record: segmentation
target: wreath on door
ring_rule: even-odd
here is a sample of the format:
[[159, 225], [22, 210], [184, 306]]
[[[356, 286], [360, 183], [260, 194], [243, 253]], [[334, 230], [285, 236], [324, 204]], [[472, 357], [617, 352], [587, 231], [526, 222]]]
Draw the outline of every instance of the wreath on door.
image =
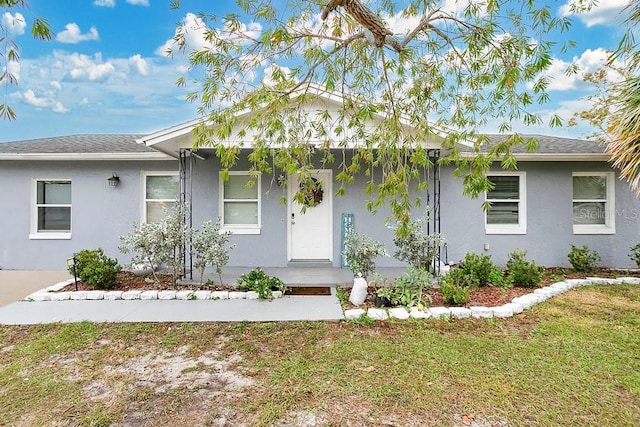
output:
[[319, 205], [323, 200], [323, 192], [322, 183], [315, 178], [311, 178], [312, 185], [307, 185], [309, 181], [300, 183], [300, 191], [303, 195], [303, 202], [304, 206], [309, 207], [313, 207]]

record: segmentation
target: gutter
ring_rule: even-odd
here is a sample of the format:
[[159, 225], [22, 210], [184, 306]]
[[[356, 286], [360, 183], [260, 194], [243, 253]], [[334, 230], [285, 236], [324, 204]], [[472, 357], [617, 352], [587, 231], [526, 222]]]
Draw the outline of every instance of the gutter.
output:
[[[583, 162], [592, 161], [602, 161], [606, 162], [610, 160], [610, 156], [604, 153], [582, 153], [578, 154], [570, 153], [513, 153], [517, 161], [528, 161], [551, 162], [558, 162], [579, 161]], [[477, 156], [475, 153], [464, 152], [460, 153], [460, 157], [467, 159], [471, 159]], [[500, 161], [498, 158], [496, 162]]]
[[145, 152], [141, 153], [0, 153], [0, 160], [47, 161], [87, 161], [91, 160], [100, 161], [146, 161], [169, 160], [175, 160], [175, 158], [159, 152]]

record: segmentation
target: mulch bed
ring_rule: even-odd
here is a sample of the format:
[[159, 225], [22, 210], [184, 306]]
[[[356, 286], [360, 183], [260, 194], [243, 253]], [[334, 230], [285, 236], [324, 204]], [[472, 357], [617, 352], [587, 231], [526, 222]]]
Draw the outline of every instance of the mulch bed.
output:
[[[160, 282], [154, 282], [152, 277], [137, 276], [129, 272], [122, 272], [117, 275], [116, 284], [111, 290], [127, 291], [132, 290], [225, 290], [236, 289], [235, 284], [224, 286], [217, 284], [186, 284], [172, 285], [170, 275], [158, 275]], [[470, 300], [465, 306], [480, 306], [493, 307], [502, 305], [509, 302], [516, 297], [533, 292], [536, 289], [515, 287], [508, 289], [491, 286], [484, 286], [470, 291]], [[565, 279], [576, 278], [596, 277], [613, 278], [624, 276], [635, 277], [640, 277], [640, 271], [634, 270], [626, 271], [603, 269], [588, 273], [578, 273], [571, 269], [561, 268], [546, 268], [542, 280], [538, 287], [542, 287]], [[328, 295], [329, 287], [290, 287], [287, 295]], [[423, 300], [433, 307], [438, 306], [447, 306], [438, 288], [424, 290]], [[369, 285], [367, 298], [364, 305], [358, 307], [361, 308], [373, 307], [373, 301], [376, 294], [377, 287]], [[78, 290], [86, 291], [97, 289], [78, 281]], [[76, 287], [73, 283], [60, 290], [63, 291], [75, 291]]]
[[[159, 282], [155, 282], [152, 276], [137, 276], [130, 272], [121, 272], [117, 274], [115, 286], [109, 290], [125, 291], [136, 290], [208, 290], [212, 291], [219, 290], [228, 290], [230, 286], [221, 286], [218, 284], [185, 284], [173, 285], [171, 276], [164, 274], [158, 274]], [[87, 285], [78, 280], [78, 290], [82, 291], [97, 290], [94, 286]], [[76, 291], [75, 284], [71, 283], [59, 291]]]

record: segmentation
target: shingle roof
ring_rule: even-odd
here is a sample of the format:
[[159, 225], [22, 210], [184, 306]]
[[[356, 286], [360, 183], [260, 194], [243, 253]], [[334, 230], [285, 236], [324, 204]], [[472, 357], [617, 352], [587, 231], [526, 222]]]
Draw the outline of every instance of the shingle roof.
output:
[[[145, 135], [119, 134], [84, 134], [82, 135], [74, 135], [0, 143], [0, 153], [9, 154], [45, 154], [54, 153], [59, 154], [72, 153], [85, 154], [108, 153], [158, 153], [153, 149], [135, 141]], [[538, 141], [538, 147], [535, 153], [540, 154], [602, 154], [606, 151], [604, 145], [595, 141], [559, 137], [544, 135], [522, 135], [525, 140], [534, 136]], [[507, 138], [508, 135], [495, 135], [489, 135], [491, 140], [497, 143]], [[511, 150], [515, 153], [526, 153], [526, 146], [516, 146]]]
[[108, 153], [146, 153], [150, 152], [155, 153], [155, 150], [142, 144], [138, 144], [135, 140], [144, 135], [106, 134], [97, 135], [93, 134], [87, 134], [83, 135], [74, 135], [0, 143], [0, 153], [17, 154], [45, 154], [54, 153], [59, 154], [72, 153], [85, 154]]
[[[538, 142], [538, 146], [535, 153], [540, 154], [605, 154], [605, 145], [597, 141], [542, 135], [538, 135], [526, 134], [521, 136], [526, 140], [532, 137], [536, 138]], [[495, 143], [504, 141], [509, 135], [497, 135], [488, 135], [491, 140]], [[526, 146], [519, 145], [512, 148], [512, 152], [517, 153], [527, 153]]]

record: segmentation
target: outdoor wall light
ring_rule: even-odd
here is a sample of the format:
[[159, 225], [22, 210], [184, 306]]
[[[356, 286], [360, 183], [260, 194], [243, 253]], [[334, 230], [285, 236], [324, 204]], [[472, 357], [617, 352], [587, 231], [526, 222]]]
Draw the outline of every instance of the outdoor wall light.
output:
[[67, 258], [67, 266], [71, 269], [72, 269], [74, 276], [74, 280], [76, 291], [78, 290], [78, 286], [76, 270], [76, 259], [77, 258], [73, 257], [71, 258]]
[[108, 181], [109, 186], [116, 187], [118, 186], [120, 182], [120, 178], [114, 173], [107, 181]]

